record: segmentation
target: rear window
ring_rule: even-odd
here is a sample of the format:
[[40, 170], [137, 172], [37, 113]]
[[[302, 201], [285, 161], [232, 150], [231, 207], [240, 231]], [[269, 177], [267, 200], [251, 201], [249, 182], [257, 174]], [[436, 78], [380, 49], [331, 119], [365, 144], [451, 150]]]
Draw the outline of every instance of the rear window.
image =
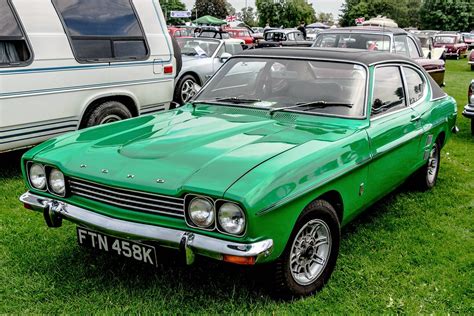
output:
[[86, 62], [90, 62], [108, 60], [129, 60], [146, 59], [149, 51], [146, 42], [144, 34], [133, 6], [130, 0], [53, 0], [56, 9], [61, 18], [63, 25], [70, 40], [75, 56], [79, 61]]
[[0, 67], [10, 67], [26, 65], [31, 59], [31, 53], [27, 43], [26, 38], [10, 1], [2, 0], [0, 2]]
[[326, 34], [319, 34], [313, 46], [314, 47], [348, 48], [381, 51], [390, 51], [390, 43], [391, 41], [389, 36], [381, 34], [359, 33], [330, 33]]

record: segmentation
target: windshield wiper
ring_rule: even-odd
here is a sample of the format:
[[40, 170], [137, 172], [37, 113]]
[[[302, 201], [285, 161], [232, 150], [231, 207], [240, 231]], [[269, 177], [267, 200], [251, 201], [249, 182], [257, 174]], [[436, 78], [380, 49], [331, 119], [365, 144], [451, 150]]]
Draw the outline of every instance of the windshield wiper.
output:
[[333, 102], [331, 102], [320, 100], [316, 101], [306, 102], [300, 102], [295, 104], [295, 105], [270, 109], [268, 114], [272, 114], [279, 111], [301, 107], [321, 108], [337, 106], [342, 106], [346, 107], [351, 108], [353, 107], [353, 103]]
[[223, 102], [227, 102], [235, 104], [243, 104], [261, 102], [261, 100], [259, 99], [244, 98], [232, 97], [221, 97], [219, 98], [215, 98], [214, 101]]

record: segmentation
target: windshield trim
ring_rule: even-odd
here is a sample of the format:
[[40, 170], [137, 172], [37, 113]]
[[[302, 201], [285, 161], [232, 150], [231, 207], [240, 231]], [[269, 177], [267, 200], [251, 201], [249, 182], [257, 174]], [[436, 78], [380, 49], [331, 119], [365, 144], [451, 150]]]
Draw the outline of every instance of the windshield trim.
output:
[[[263, 55], [254, 56], [250, 55], [237, 55], [229, 58], [229, 60], [238, 59], [281, 59], [299, 60], [308, 61], [335, 62], [352, 64], [361, 66], [365, 69], [366, 73], [363, 107], [363, 115], [359, 116], [354, 116], [331, 114], [312, 112], [293, 110], [283, 112], [289, 112], [317, 116], [332, 117], [357, 120], [366, 120], [368, 111], [368, 101], [369, 87], [371, 79], [369, 68], [366, 64], [360, 62], [349, 60], [341, 59], [321, 58], [301, 57], [285, 56]], [[216, 72], [202, 87], [199, 92], [188, 101], [188, 103], [196, 102], [201, 102], [196, 100], [207, 87], [211, 81], [215, 79]], [[222, 105], [216, 104], [214, 105], [221, 106], [242, 107], [256, 109], [263, 109], [258, 107], [244, 106], [240, 104], [228, 104], [222, 103]]]

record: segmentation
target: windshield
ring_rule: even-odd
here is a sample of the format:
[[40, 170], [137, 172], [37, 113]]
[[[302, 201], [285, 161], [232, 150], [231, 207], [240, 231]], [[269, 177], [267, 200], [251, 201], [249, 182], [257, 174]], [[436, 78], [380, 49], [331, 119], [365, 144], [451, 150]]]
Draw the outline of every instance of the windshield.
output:
[[268, 32], [266, 33], [265, 33], [264, 37], [266, 41], [284, 41], [286, 40], [286, 36], [285, 33], [279, 32]]
[[[293, 107], [285, 110], [308, 113], [355, 117], [361, 118], [364, 114], [364, 104], [367, 74], [365, 68], [359, 65], [349, 63], [286, 59], [240, 58], [232, 58], [223, 66], [194, 100], [203, 102], [239, 106], [262, 108], [272, 111], [284, 107]], [[304, 104], [315, 103], [310, 106]]]
[[446, 44], [454, 44], [456, 38], [453, 36], [436, 36], [435, 39], [435, 43]]
[[390, 38], [388, 35], [376, 34], [345, 33], [344, 33], [328, 33], [324, 34], [319, 34], [313, 46], [314, 47], [348, 48], [361, 49], [365, 50], [390, 51]]
[[182, 55], [194, 56], [199, 55], [197, 56], [211, 57], [214, 53], [218, 47], [220, 42], [217, 40], [208, 39], [192, 38], [177, 38], [178, 45], [180, 46]]
[[470, 40], [474, 40], [474, 33], [466, 33], [468, 34], [464, 34], [464, 39]]

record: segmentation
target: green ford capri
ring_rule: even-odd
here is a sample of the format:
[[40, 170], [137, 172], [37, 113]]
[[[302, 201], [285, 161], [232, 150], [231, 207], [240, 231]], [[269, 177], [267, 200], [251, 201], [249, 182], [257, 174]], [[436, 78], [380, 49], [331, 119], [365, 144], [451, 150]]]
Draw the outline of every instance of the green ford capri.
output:
[[199, 255], [242, 265], [266, 264], [272, 273], [273, 288], [277, 293], [293, 296], [308, 295], [322, 288], [329, 278], [336, 264], [340, 241], [340, 229], [365, 209], [408, 179], [422, 189], [430, 189], [435, 185], [440, 165], [440, 152], [456, 128], [457, 109], [454, 99], [446, 95], [423, 69], [409, 59], [397, 55], [355, 50], [277, 48], [250, 51], [230, 58], [190, 102], [174, 110], [82, 130], [52, 139], [30, 150], [23, 156], [22, 167], [28, 190], [20, 199], [28, 209], [42, 212], [48, 227], [60, 227], [63, 219], [76, 223], [78, 244], [155, 265], [160, 259], [158, 247], [174, 248], [189, 265]]

